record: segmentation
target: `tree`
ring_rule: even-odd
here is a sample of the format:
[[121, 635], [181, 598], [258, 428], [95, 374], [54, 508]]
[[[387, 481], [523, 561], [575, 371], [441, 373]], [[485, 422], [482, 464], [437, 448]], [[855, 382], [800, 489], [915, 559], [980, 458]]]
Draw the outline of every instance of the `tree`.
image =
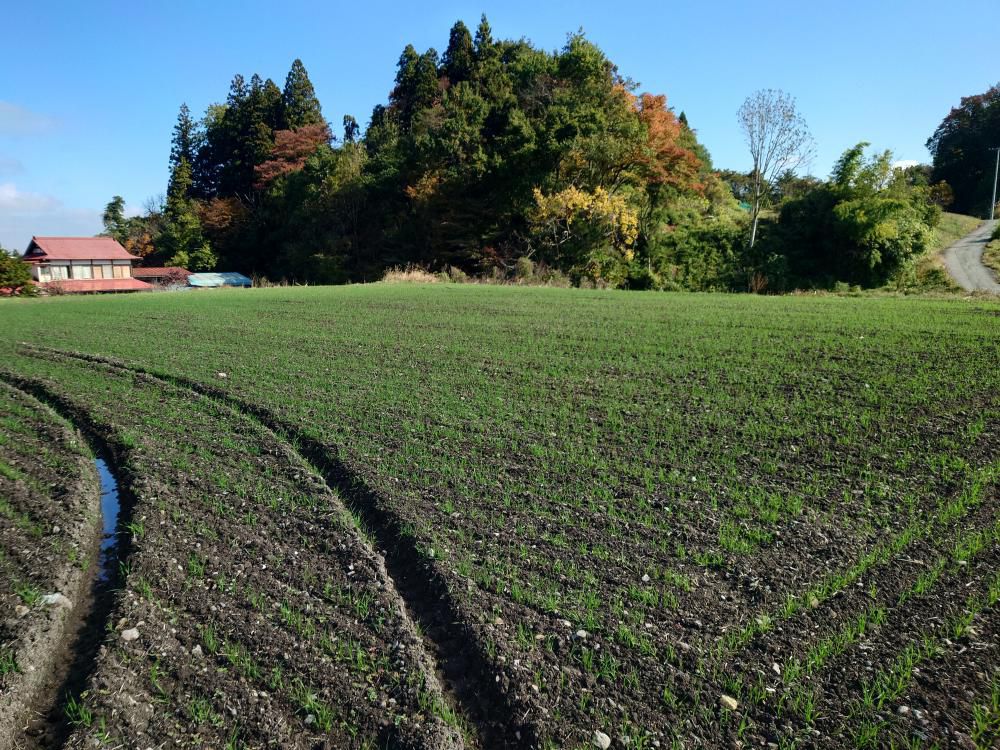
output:
[[536, 188], [534, 192], [535, 209], [532, 215], [532, 229], [540, 250], [541, 259], [560, 266], [569, 268], [575, 275], [618, 285], [627, 277], [627, 265], [634, 259], [633, 247], [638, 235], [638, 218], [623, 198], [610, 195], [604, 188], [598, 188], [592, 193], [571, 187], [558, 193], [546, 195]]
[[201, 263], [201, 250], [218, 253], [233, 270], [324, 283], [378, 278], [386, 266], [417, 263], [438, 268], [451, 265], [472, 273], [513, 267], [518, 259], [530, 255], [576, 278], [629, 287], [682, 285], [722, 289], [732, 277], [739, 250], [732, 245], [748, 221], [712, 168], [710, 156], [684, 118], [678, 118], [662, 96], [639, 94], [598, 46], [579, 33], [569, 35], [565, 47], [549, 53], [525, 40], [496, 40], [484, 16], [472, 35], [461, 21], [452, 26], [441, 62], [432, 48], [423, 53], [408, 44], [399, 57], [389, 101], [375, 106], [364, 133], [352, 116], [343, 118], [343, 142], [332, 141], [303, 66], [294, 62], [283, 91], [259, 76], [234, 78], [226, 102], [208, 107], [192, 159], [174, 158], [169, 191], [156, 227], [157, 261]]
[[888, 151], [866, 156], [867, 143], [862, 142], [846, 150], [837, 161], [829, 182], [808, 192], [801, 198], [789, 201], [783, 205], [774, 236], [765, 244], [785, 258], [794, 283], [810, 285], [829, 285], [839, 280], [871, 287], [883, 284], [908, 261], [926, 248], [930, 239], [930, 231], [940, 218], [940, 208], [930, 202], [930, 189], [926, 186], [913, 184], [906, 171], [892, 169], [893, 155]]
[[287, 76], [282, 94], [283, 114], [283, 120], [281, 124], [283, 129], [293, 129], [308, 125], [317, 125], [324, 124], [321, 108], [308, 74], [301, 60], [295, 59]]
[[804, 119], [796, 110], [794, 99], [780, 90], [767, 89], [757, 91], [745, 100], [738, 113], [738, 120], [751, 154], [752, 161], [750, 198], [751, 214], [751, 230], [749, 244], [752, 249], [756, 240], [759, 218], [765, 199], [769, 183], [773, 183], [778, 176], [789, 171], [793, 172], [812, 156], [812, 139]]
[[930, 181], [935, 183], [945, 181], [951, 189], [953, 198], [952, 211], [986, 217], [990, 215], [994, 178], [995, 154], [990, 150], [1000, 145], [1000, 83], [982, 94], [962, 98], [959, 106], [952, 109], [925, 144], [933, 157], [933, 169]]
[[190, 111], [186, 103], [182, 103], [175, 126], [173, 131], [169, 164], [171, 169], [175, 169], [182, 159], [194, 165], [197, 149], [197, 135], [195, 125], [190, 115]]
[[442, 58], [442, 67], [451, 84], [453, 85], [470, 78], [475, 59], [475, 53], [472, 36], [463, 21], [457, 21], [453, 26], [450, 32], [448, 46]]
[[420, 110], [430, 107], [439, 94], [437, 52], [432, 48], [422, 55], [418, 54], [412, 45], [407, 45], [399, 58], [394, 88], [390, 96], [390, 103], [404, 131], [409, 131], [415, 116]]
[[481, 14], [481, 19], [476, 32], [474, 42], [474, 51], [477, 60], [481, 61], [493, 54], [495, 47], [492, 37], [492, 31], [485, 14]]
[[328, 144], [331, 138], [328, 126], [324, 123], [303, 126], [296, 129], [275, 131], [275, 143], [269, 159], [256, 167], [257, 179], [256, 186], [261, 189], [280, 177], [302, 169], [307, 159], [320, 147]]
[[343, 116], [343, 140], [345, 144], [352, 144], [356, 142], [360, 133], [360, 127], [357, 121], [353, 116], [348, 114]]
[[116, 195], [112, 199], [106, 206], [102, 216], [105, 234], [113, 238], [123, 245], [128, 235], [128, 222], [124, 214], [125, 202], [122, 197]]
[[188, 197], [192, 183], [191, 168], [187, 161], [182, 159], [172, 173], [164, 213], [164, 226], [156, 242], [157, 254], [165, 260], [165, 265], [185, 267], [192, 271], [204, 271], [211, 270], [215, 267], [217, 260], [208, 242], [204, 237], [195, 201]]
[[31, 279], [31, 267], [19, 257], [10, 253], [0, 246], [0, 295], [7, 296], [20, 295], [31, 296], [35, 291]]

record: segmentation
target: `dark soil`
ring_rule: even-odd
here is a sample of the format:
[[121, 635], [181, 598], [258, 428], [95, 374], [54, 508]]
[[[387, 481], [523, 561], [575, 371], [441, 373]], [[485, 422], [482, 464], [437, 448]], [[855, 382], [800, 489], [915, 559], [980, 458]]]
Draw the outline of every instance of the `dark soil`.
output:
[[[220, 748], [230, 741], [242, 747], [459, 747], [462, 736], [439, 718], [445, 704], [429, 660], [379, 559], [360, 535], [339, 499], [286, 444], [231, 410], [154, 380], [104, 370], [89, 382], [81, 371], [77, 391], [35, 381], [25, 383], [68, 411], [79, 409], [86, 393], [88, 422], [112, 448], [134, 506], [128, 519], [132, 534], [124, 578], [84, 701], [88, 714], [68, 741], [68, 747], [84, 747], [101, 736], [129, 747], [195, 744]], [[147, 427], [170, 412], [184, 415], [184, 428], [171, 442]], [[127, 392], [129, 409], [116, 407]]]
[[[843, 519], [835, 496], [773, 526], [773, 539], [726, 566], [677, 562], [670, 548], [711, 549], [720, 536], [708, 504], [664, 531], [594, 513], [582, 527], [498, 508], [489, 522], [458, 519], [441, 532], [469, 534], [474, 547], [501, 548], [522, 574], [549, 575], [554, 562], [566, 559], [589, 580], [600, 604], [591, 633], [561, 613], [520, 601], [509, 584], [464, 575], [446, 555], [426, 548], [412, 532], [437, 505], [435, 498], [418, 497], [311, 436], [309, 429], [214, 387], [179, 378], [165, 379], [107, 358], [48, 351], [58, 382], [43, 387], [79, 399], [69, 384], [97, 373], [108, 381], [106, 398], [89, 409], [131, 470], [137, 521], [143, 524], [114, 622], [118, 634], [140, 622], [138, 642], [109, 641], [99, 661], [89, 701], [125, 744], [163, 738], [175, 742], [316, 745], [438, 746], [461, 741], [435, 715], [467, 723], [467, 743], [484, 747], [587, 746], [595, 729], [610, 735], [615, 747], [758, 746], [795, 740], [804, 746], [841, 746], [869, 720], [889, 736], [965, 744], [971, 714], [1000, 664], [990, 640], [996, 614], [987, 608], [963, 643], [947, 644], [924, 663], [900, 702], [872, 717], [854, 711], [860, 686], [915, 641], [933, 636], [963, 609], [970, 592], [985, 590], [1000, 561], [995, 540], [975, 559], [947, 567], [929, 593], [898, 601], [939, 556], [947, 556], [965, 532], [991, 528], [995, 521], [995, 486], [951, 523], [934, 527], [832, 594], [784, 618], [782, 604], [829, 575], [849, 569], [867, 548], [907, 527], [913, 517], [882, 502], [875, 527], [862, 514]], [[816, 706], [777, 704], [786, 687], [772, 665], [805, 658], [811, 648], [875, 605], [886, 609], [887, 619], [804, 679]], [[611, 594], [631, 582], [637, 593], [670, 588], [642, 574], [670, 568], [685, 578], [688, 588], [638, 622]], [[947, 499], [964, 491], [960, 481], [945, 475], [898, 477], [928, 488], [925, 497]], [[317, 624], [368, 653], [369, 663], [351, 663], [319, 643]], [[316, 716], [301, 706], [301, 685], [335, 709], [333, 731], [316, 732]], [[733, 632], [765, 617], [773, 624], [748, 642], [730, 646]], [[978, 466], [996, 457], [989, 432], [966, 456]], [[821, 472], [830, 470], [820, 445], [814, 455], [789, 457]], [[126, 417], [111, 406], [122, 389], [130, 389], [134, 404]], [[927, 420], [920, 429], [958, 435], [958, 425]], [[126, 447], [124, 435], [142, 435], [152, 423], [178, 434], [149, 434]], [[884, 477], [901, 472], [887, 455], [873, 471]], [[370, 595], [366, 617], [352, 616], [352, 602]], [[358, 517], [374, 539], [359, 536], [345, 506]], [[590, 537], [602, 523], [615, 532], [606, 541]], [[720, 697], [736, 695], [738, 709], [722, 708]], [[749, 691], [757, 683], [770, 689], [757, 701]], [[669, 512], [670, 497], [658, 497], [655, 506]], [[533, 528], [531, 538], [509, 530]], [[586, 553], [605, 541], [603, 554]], [[428, 693], [441, 704], [428, 709]], [[917, 509], [929, 518], [937, 508]]]
[[82, 436], [35, 399], [0, 382], [0, 416], [4, 426], [0, 448], [0, 554], [0, 647], [10, 660], [0, 680], [0, 747], [56, 747], [69, 729], [63, 710], [64, 700], [87, 674], [93, 628], [104, 626], [90, 583], [95, 573], [100, 511], [96, 472]]

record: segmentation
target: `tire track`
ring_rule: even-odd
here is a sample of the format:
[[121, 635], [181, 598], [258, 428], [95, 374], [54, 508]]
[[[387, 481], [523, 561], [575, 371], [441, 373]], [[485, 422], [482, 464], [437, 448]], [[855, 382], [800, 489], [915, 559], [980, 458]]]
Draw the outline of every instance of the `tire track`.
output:
[[493, 666], [477, 646], [478, 637], [451, 593], [444, 577], [426, 560], [385, 501], [337, 455], [337, 449], [312, 438], [265, 408], [245, 401], [215, 387], [185, 377], [166, 374], [109, 357], [62, 350], [21, 343], [22, 353], [35, 358], [82, 362], [140, 376], [211, 399], [239, 415], [250, 418], [314, 470], [372, 535], [378, 547], [371, 552], [383, 560], [387, 580], [394, 588], [410, 621], [416, 624], [444, 698], [458, 714], [472, 746], [484, 749], [537, 746], [537, 732], [521, 718], [529, 713], [499, 687]]
[[[425, 687], [432, 700], [447, 706], [447, 697], [436, 678], [434, 663], [427, 652], [403, 599], [398, 594], [381, 557], [360, 532], [338, 496], [315, 472], [312, 466], [285, 441], [265, 426], [246, 418], [228, 405], [213, 403], [215, 408], [233, 415], [236, 421], [251, 421], [274, 446], [289, 466], [309, 474], [317, 485], [330, 493], [331, 499], [336, 501], [336, 513], [344, 518], [345, 531], [351, 533], [359, 550], [364, 550], [379, 574], [388, 595], [415, 646], [416, 665], [425, 682]], [[115, 443], [110, 426], [96, 421], [74, 400], [43, 380], [36, 380], [0, 370], [0, 380], [8, 382], [46, 403], [52, 404], [56, 411], [84, 428], [93, 441], [101, 446], [103, 453], [114, 455], [116, 465], [130, 477], [129, 488], [139, 479], [128, 468], [128, 452]], [[441, 729], [427, 740], [427, 747], [433, 750], [460, 750], [465, 747], [461, 733], [439, 719], [434, 719]], [[162, 379], [138, 373], [138, 380], [190, 396], [190, 390], [176, 386]], [[119, 516], [120, 534], [131, 521], [140, 494], [129, 489], [128, 513]], [[119, 617], [114, 608], [101, 619], [95, 618], [95, 632], [99, 637], [95, 649], [103, 640], [105, 624]], [[85, 671], [75, 667], [70, 673], [79, 675], [83, 685], [89, 685], [96, 672], [96, 657]], [[379, 742], [388, 741], [388, 747], [409, 747], [397, 737], [383, 738]], [[67, 724], [55, 746], [63, 746], [72, 736]], [[115, 368], [109, 365], [103, 368], [113, 373], [133, 375], [127, 368]], [[75, 358], [51, 356], [51, 360], [80, 364]], [[195, 393], [195, 398], [211, 401], [208, 397]], [[120, 588], [123, 581], [120, 577], [116, 587]]]

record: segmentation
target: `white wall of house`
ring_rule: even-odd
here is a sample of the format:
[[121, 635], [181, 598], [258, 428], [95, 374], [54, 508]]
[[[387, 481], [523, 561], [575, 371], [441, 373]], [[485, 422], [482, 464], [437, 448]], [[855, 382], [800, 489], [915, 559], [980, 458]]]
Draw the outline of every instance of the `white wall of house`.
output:
[[132, 277], [131, 261], [86, 261], [67, 261], [35, 264], [32, 271], [33, 278], [40, 283], [72, 279], [120, 279]]

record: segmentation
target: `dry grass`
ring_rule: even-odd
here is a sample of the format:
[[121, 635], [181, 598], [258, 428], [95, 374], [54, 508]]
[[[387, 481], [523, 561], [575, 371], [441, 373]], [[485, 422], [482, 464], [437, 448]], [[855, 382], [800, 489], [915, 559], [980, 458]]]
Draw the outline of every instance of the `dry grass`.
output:
[[441, 280], [439, 276], [419, 266], [409, 265], [404, 268], [396, 267], [387, 270], [382, 277], [382, 282], [391, 283], [419, 283], [423, 284], [434, 283], [439, 283]]

